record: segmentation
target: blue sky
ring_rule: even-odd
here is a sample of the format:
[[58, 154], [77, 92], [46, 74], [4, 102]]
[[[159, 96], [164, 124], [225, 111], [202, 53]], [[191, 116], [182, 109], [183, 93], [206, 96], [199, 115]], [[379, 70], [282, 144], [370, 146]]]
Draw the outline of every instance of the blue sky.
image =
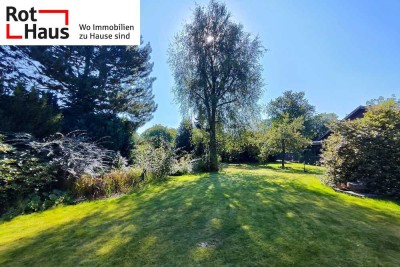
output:
[[[265, 82], [264, 95], [260, 101], [263, 105], [286, 90], [305, 91], [310, 103], [316, 106], [318, 112], [334, 112], [341, 118], [369, 100], [380, 96], [389, 97], [393, 94], [400, 96], [400, 0], [240, 0], [227, 0], [225, 1], [235, 20], [243, 24], [246, 31], [259, 36], [268, 51], [262, 60], [264, 67], [263, 77]], [[155, 124], [161, 124], [177, 128], [181, 119], [178, 107], [174, 102], [171, 90], [174, 83], [167, 61], [167, 49], [174, 35], [181, 30], [183, 23], [191, 17], [195, 4], [194, 0], [141, 0], [141, 33], [146, 43], [150, 42], [153, 50], [152, 59], [155, 65], [153, 75], [157, 78], [153, 90], [158, 107], [153, 120], [144, 126], [141, 131]], [[206, 5], [208, 1], [197, 0], [197, 4]]]

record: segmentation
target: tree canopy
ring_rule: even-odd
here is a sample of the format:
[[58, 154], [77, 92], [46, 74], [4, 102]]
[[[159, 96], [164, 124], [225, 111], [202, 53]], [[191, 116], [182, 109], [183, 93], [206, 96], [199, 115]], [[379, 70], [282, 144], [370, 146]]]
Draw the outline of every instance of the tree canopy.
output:
[[242, 25], [233, 20], [225, 4], [212, 0], [208, 6], [196, 6], [191, 22], [184, 25], [183, 30], [177, 34], [169, 49], [169, 61], [175, 81], [174, 93], [183, 113], [191, 113], [207, 126], [204, 127], [210, 132], [209, 147], [210, 151], [209, 164], [210, 170], [214, 171], [218, 169], [217, 155], [216, 128], [217, 122], [226, 125], [237, 122], [250, 114], [256, 107], [262, 92], [263, 84], [261, 76], [262, 67], [259, 61], [265, 50], [258, 37], [254, 37], [249, 33], [245, 32]]
[[333, 113], [317, 113], [315, 107], [311, 104], [305, 96], [305, 92], [295, 92], [290, 90], [283, 92], [283, 95], [278, 97], [267, 104], [266, 111], [269, 118], [272, 122], [282, 122], [287, 115], [290, 122], [297, 118], [303, 117], [304, 123], [304, 127], [302, 131], [303, 135], [310, 139], [316, 139], [321, 136], [329, 130], [328, 125], [337, 120], [337, 115]]
[[295, 92], [290, 90], [283, 92], [283, 96], [280, 96], [273, 100], [271, 100], [267, 106], [267, 113], [271, 119], [275, 121], [279, 121], [283, 120], [287, 115], [290, 121], [296, 118], [301, 117], [305, 120], [311, 119], [315, 112], [315, 107], [309, 103], [309, 102], [305, 97], [305, 92]]
[[21, 83], [26, 85], [29, 90], [33, 84], [40, 94], [51, 92], [63, 115], [62, 126], [62, 132], [67, 133], [77, 130], [84, 130], [95, 140], [108, 137], [107, 142], [101, 143], [107, 148], [121, 151], [126, 157], [133, 146], [132, 133], [151, 119], [157, 107], [152, 90], [152, 85], [155, 79], [151, 75], [153, 64], [150, 60], [151, 48], [149, 44], [141, 46], [31, 46], [27, 47], [5, 46], [0, 48], [0, 55], [3, 60], [0, 64], [2, 95], [12, 95], [14, 84]]
[[158, 148], [165, 144], [169, 145], [170, 147], [174, 146], [177, 133], [176, 129], [170, 128], [158, 124], [149, 128], [145, 131], [142, 133], [141, 137], [147, 142], [153, 146], [153, 147]]
[[151, 46], [148, 44], [141, 47], [135, 46], [130, 47], [118, 46], [87, 46], [77, 47], [73, 46], [63, 47], [35, 47], [31, 48], [30, 54], [33, 59], [46, 63], [45, 74], [59, 82], [61, 86], [48, 85], [49, 89], [58, 91], [62, 102], [66, 108], [66, 116], [72, 117], [72, 125], [82, 114], [95, 113], [104, 113], [122, 116], [136, 128], [141, 126], [152, 118], [152, 113], [157, 109], [153, 99], [152, 86], [155, 79], [150, 76], [153, 65], [150, 61]]
[[286, 167], [285, 166], [285, 159], [286, 153], [290, 152], [294, 152], [305, 147], [310, 144], [310, 140], [303, 136], [301, 132], [304, 128], [304, 120], [302, 117], [298, 117], [290, 121], [289, 115], [285, 115], [282, 120], [273, 122], [272, 126], [268, 129], [265, 135], [266, 139], [262, 148], [262, 155], [266, 157], [271, 154], [281, 153], [282, 159], [282, 168]]

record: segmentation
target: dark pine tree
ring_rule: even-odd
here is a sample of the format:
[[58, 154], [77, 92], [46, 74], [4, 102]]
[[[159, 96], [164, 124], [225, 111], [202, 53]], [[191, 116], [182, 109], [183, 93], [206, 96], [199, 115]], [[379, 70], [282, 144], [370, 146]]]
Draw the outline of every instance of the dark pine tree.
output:
[[0, 131], [5, 132], [25, 132], [30, 133], [37, 137], [42, 138], [55, 133], [61, 130], [61, 126], [62, 116], [55, 97], [51, 93], [45, 92], [41, 92], [34, 88], [28, 91], [21, 84], [13, 90], [7, 93], [4, 90], [0, 90]]
[[[105, 147], [120, 151], [127, 155], [132, 145], [132, 133], [151, 119], [154, 112], [157, 108], [152, 91], [152, 85], [155, 79], [150, 76], [153, 66], [150, 60], [151, 48], [148, 43], [147, 45], [127, 47], [115, 46], [67, 47], [63, 46], [31, 47], [16, 47], [12, 46], [0, 48], [0, 55], [8, 61], [4, 64], [0, 64], [0, 70], [7, 74], [3, 76], [3, 83], [4, 91], [18, 80], [26, 84], [38, 84], [37, 89], [52, 92], [56, 95], [64, 116], [63, 127], [63, 132], [70, 132], [76, 130], [84, 130], [95, 139], [109, 137], [108, 142], [104, 142]], [[24, 67], [20, 69], [11, 67], [11, 62], [15, 62]]]
[[194, 145], [192, 144], [193, 126], [191, 121], [186, 119], [183, 119], [178, 129], [176, 140], [176, 147], [180, 152], [184, 153], [184, 152], [188, 153], [192, 153], [194, 149]]

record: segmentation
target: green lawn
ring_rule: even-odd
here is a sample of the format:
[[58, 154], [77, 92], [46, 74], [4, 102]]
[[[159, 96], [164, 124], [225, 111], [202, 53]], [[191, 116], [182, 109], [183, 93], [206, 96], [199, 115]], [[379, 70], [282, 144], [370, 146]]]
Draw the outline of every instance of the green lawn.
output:
[[279, 170], [277, 165], [256, 166], [250, 165], [229, 165], [219, 174], [190, 175], [172, 178], [168, 182], [148, 187], [140, 192], [119, 198], [85, 203], [75, 206], [61, 207], [41, 213], [18, 217], [11, 221], [0, 223], [0, 266], [140, 266], [144, 265], [185, 266], [197, 265], [306, 266], [400, 266], [400, 206], [395, 203], [369, 199], [363, 199], [336, 193], [329, 188], [321, 185], [318, 177], [323, 171], [315, 167], [308, 167], [308, 174], [302, 173], [302, 166], [291, 164], [289, 170]]

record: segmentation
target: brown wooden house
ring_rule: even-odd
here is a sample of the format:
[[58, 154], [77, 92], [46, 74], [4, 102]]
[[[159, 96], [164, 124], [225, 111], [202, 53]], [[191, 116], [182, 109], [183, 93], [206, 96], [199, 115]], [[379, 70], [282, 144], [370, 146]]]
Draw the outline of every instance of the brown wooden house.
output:
[[[332, 133], [331, 129], [322, 136], [314, 141], [310, 150], [311, 156], [310, 158], [314, 158], [315, 163], [319, 163], [320, 159], [322, 148], [323, 141], [327, 139]], [[365, 106], [360, 106], [357, 108], [344, 118], [343, 120], [354, 120], [358, 119], [363, 118], [366, 111], [367, 111], [367, 107]]]

